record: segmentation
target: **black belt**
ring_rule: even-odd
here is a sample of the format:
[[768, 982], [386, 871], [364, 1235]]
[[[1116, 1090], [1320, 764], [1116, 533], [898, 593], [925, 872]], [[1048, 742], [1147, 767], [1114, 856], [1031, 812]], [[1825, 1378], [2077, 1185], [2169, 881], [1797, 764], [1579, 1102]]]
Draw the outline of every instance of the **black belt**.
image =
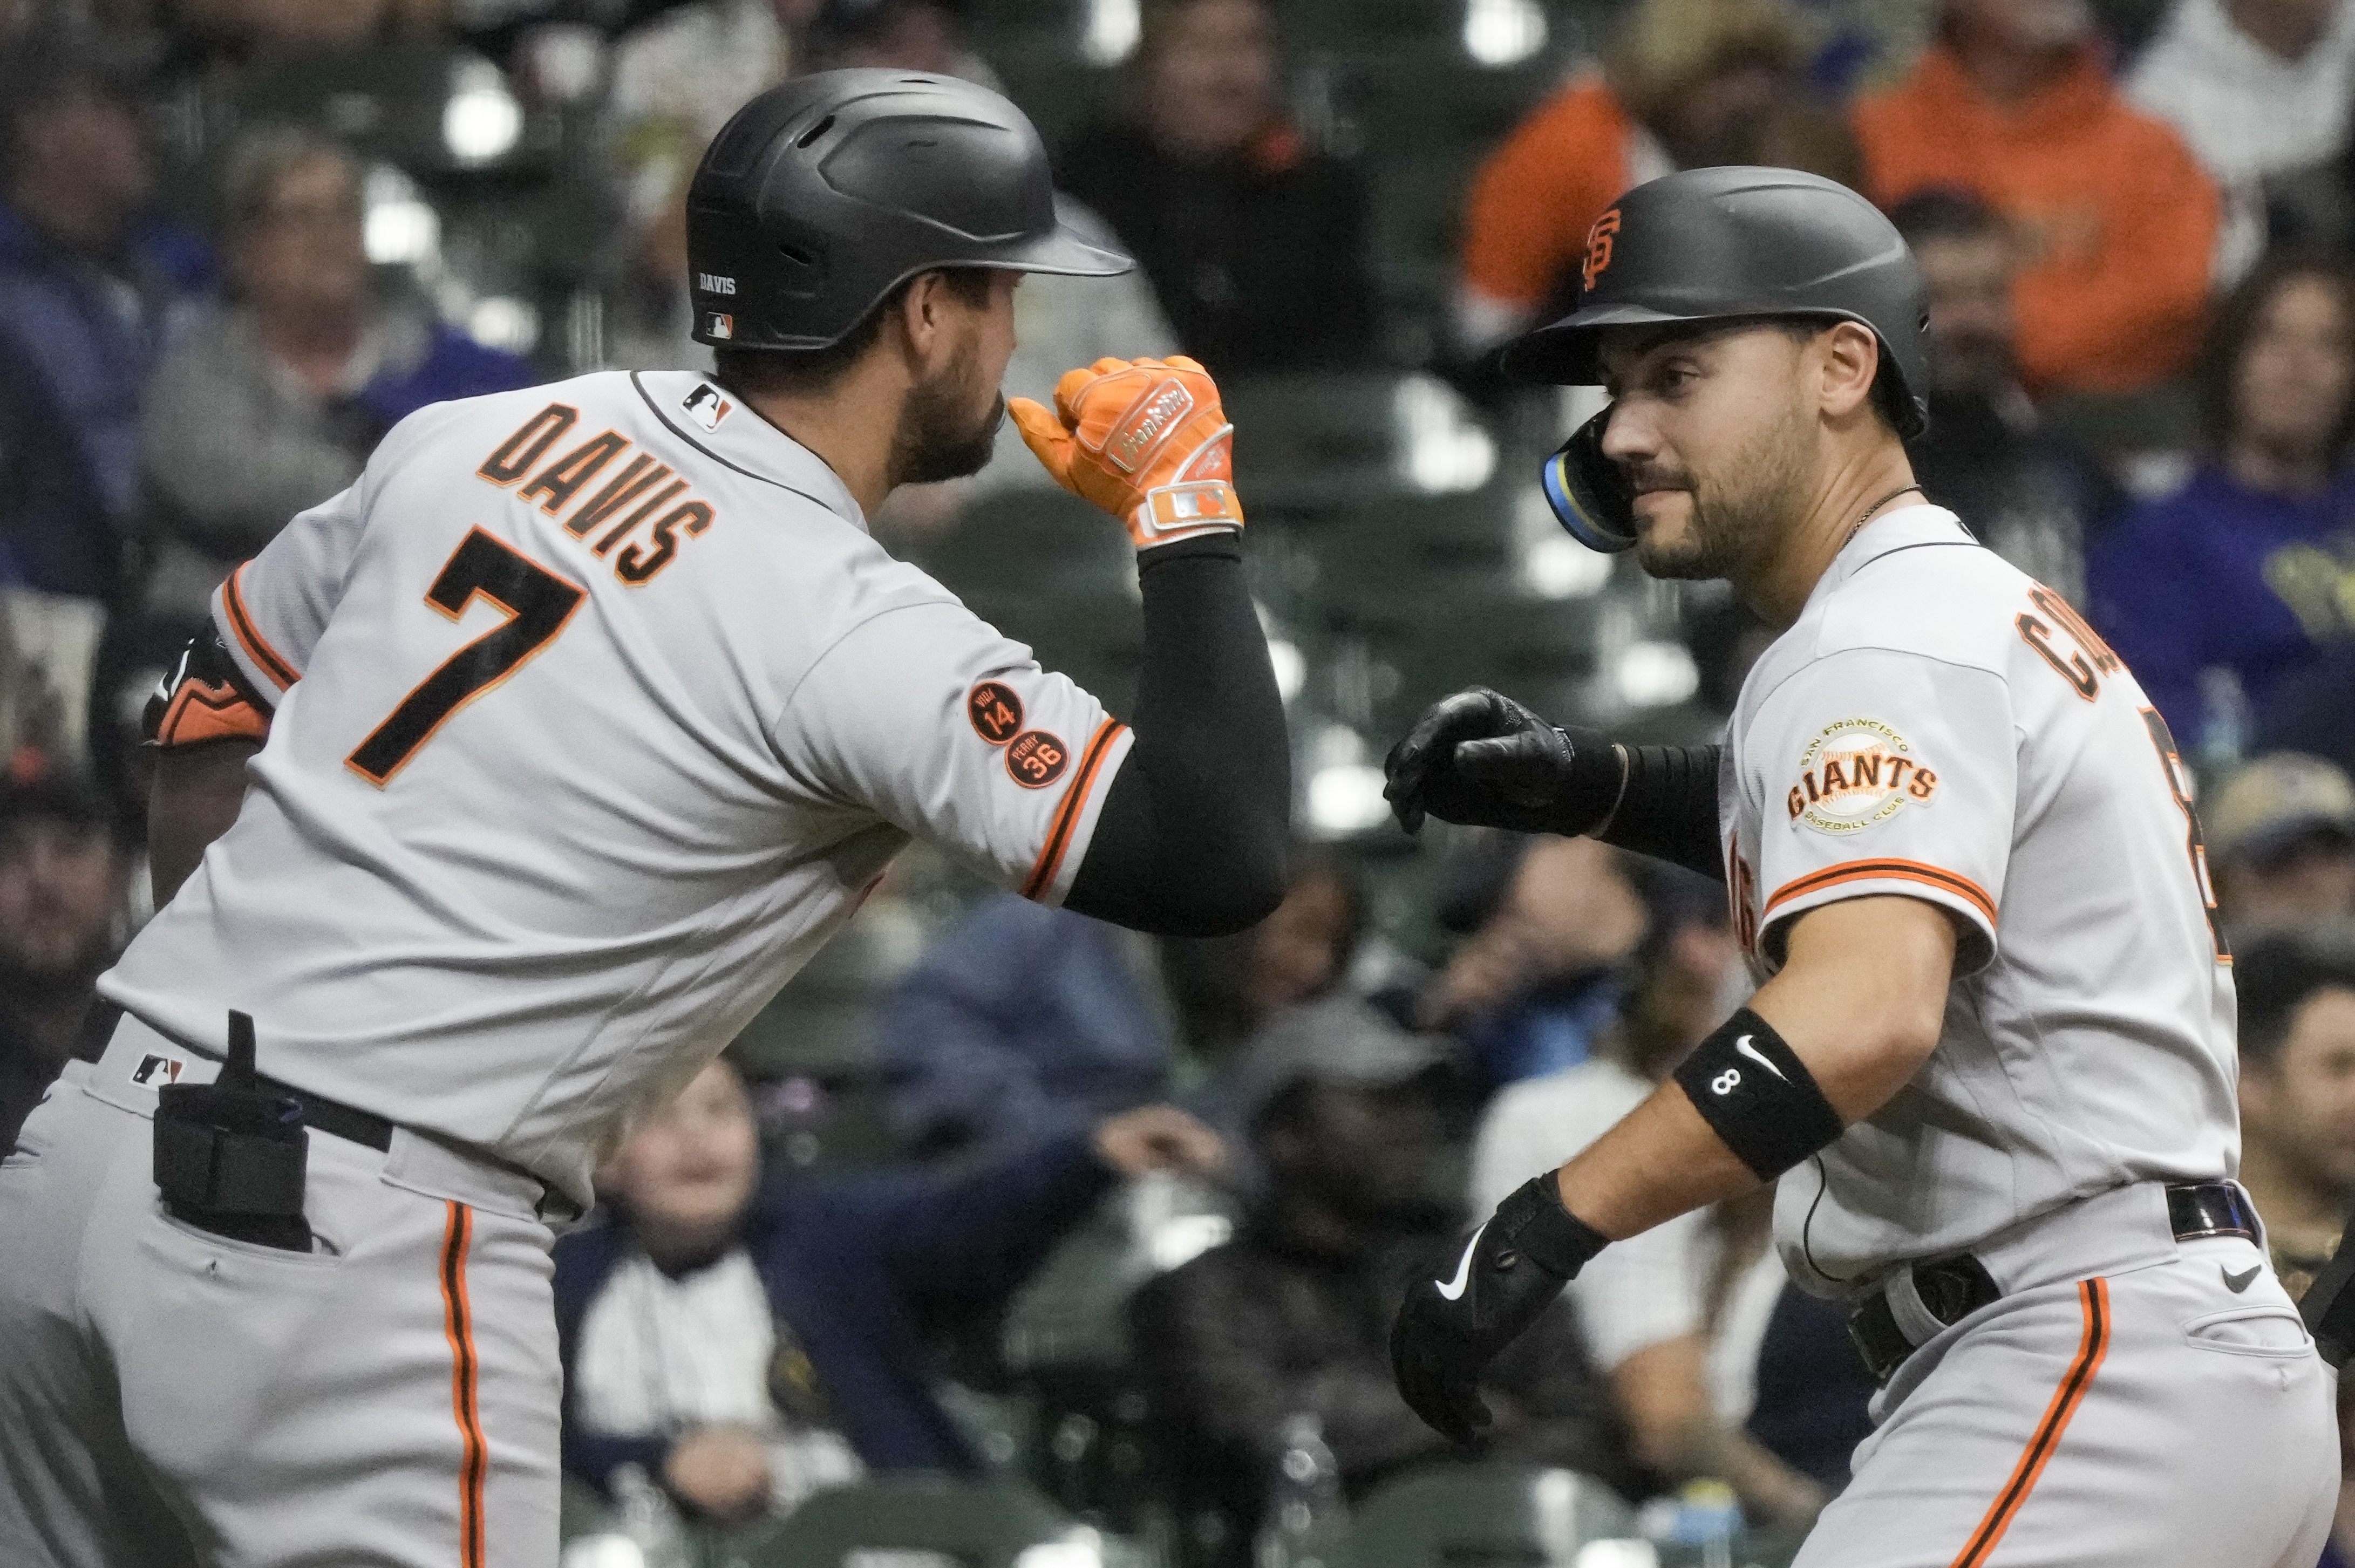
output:
[[313, 1130], [323, 1132], [384, 1152], [389, 1151], [394, 1123], [369, 1113], [299, 1089], [270, 1078], [257, 1075], [254, 1086], [261, 1092], [293, 1102], [302, 1108], [304, 1125]]
[[[2177, 1241], [2234, 1235], [2256, 1243], [2259, 1235], [2255, 1214], [2239, 1188], [2229, 1182], [2169, 1185], [2166, 1189], [2170, 1228]], [[1999, 1298], [2001, 1292], [1979, 1260], [1966, 1253], [1910, 1264], [1912, 1282], [1925, 1309], [1942, 1325], [1949, 1327]], [[1876, 1381], [1883, 1384], [1917, 1347], [1901, 1328], [1885, 1288], [1875, 1292], [1850, 1316], [1849, 1335]]]

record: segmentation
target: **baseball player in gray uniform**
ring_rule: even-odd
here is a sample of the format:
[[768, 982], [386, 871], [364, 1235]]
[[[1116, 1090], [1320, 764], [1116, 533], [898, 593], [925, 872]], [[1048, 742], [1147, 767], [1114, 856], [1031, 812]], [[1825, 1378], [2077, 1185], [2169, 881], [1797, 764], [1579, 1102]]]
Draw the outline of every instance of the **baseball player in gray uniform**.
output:
[[1655, 749], [1552, 726], [1493, 691], [1461, 692], [1429, 711], [1388, 760], [1399, 814], [1600, 837], [1723, 878], [1758, 991], [1653, 1094], [1561, 1170], [1534, 1175], [1402, 1306], [1391, 1343], [1402, 1392], [1433, 1426], [1467, 1439], [1482, 1419], [1476, 1374], [1605, 1245], [1765, 1180], [1776, 1183], [1776, 1244], [1796, 1283], [1851, 1305], [1853, 1338], [1881, 1382], [1874, 1431], [1797, 1559], [1803, 1568], [2310, 1568], [2339, 1492], [2332, 1377], [2266, 1263], [2259, 1221], [2238, 1185], [2233, 992], [2182, 759], [2132, 675], [2062, 600], [1999, 560], [1914, 485], [1902, 441], [1922, 429], [1921, 283], [1902, 240], [1861, 197], [1785, 170], [1717, 168], [1678, 174], [1631, 190], [1592, 229], [1578, 311], [1508, 349], [1508, 370], [1540, 382], [1604, 384], [1614, 401], [1547, 464], [1546, 492], [1572, 534], [1665, 578], [1722, 578], [1781, 635], [1749, 673], [1722, 746]]
[[1242, 573], [1227, 426], [1211, 379], [1189, 360], [1100, 361], [1017, 417], [1055, 477], [1120, 516], [1138, 546], [1145, 646], [1131, 725], [872, 541], [865, 522], [896, 485], [971, 472], [991, 453], [1020, 272], [1116, 273], [1131, 263], [1060, 230], [1036, 131], [999, 96], [921, 73], [851, 71], [807, 77], [753, 100], [713, 142], [688, 198], [697, 336], [719, 350], [718, 374], [608, 374], [421, 410], [389, 433], [352, 488], [302, 516], [226, 583], [157, 716], [156, 864], [171, 900], [101, 984], [126, 1014], [102, 1060], [70, 1067], [0, 1169], [0, 1561], [14, 1568], [177, 1564], [547, 1568], [557, 1560], [559, 1371], [549, 1285], [551, 1229], [589, 1203], [589, 1173], [640, 1117], [693, 1076], [853, 912], [900, 848], [920, 837], [1026, 896], [1150, 931], [1207, 933], [1245, 927], [1280, 899], [1289, 792], [1282, 708]]

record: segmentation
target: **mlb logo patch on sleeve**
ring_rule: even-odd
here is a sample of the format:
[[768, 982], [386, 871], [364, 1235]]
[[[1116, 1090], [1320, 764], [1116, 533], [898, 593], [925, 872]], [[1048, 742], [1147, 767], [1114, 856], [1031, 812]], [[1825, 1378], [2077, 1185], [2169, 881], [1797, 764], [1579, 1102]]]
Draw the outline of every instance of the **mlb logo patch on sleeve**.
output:
[[708, 432], [715, 431], [730, 411], [733, 405], [709, 382], [699, 382], [682, 402], [682, 409]]

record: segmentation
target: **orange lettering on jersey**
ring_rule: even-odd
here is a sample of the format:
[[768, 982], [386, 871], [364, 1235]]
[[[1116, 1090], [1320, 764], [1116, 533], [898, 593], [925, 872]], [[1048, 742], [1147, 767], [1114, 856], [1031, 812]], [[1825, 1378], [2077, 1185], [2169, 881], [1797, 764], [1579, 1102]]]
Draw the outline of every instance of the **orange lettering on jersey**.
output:
[[682, 529], [688, 537], [700, 536], [711, 524], [715, 516], [710, 504], [699, 500], [684, 503], [657, 520], [650, 529], [651, 550], [634, 542], [624, 548], [616, 559], [615, 575], [630, 586], [641, 586], [663, 571], [676, 556], [679, 548], [677, 535]]
[[[2118, 656], [2064, 599], [2044, 585], [2031, 585], [2028, 595], [2032, 606], [2049, 620], [2025, 612], [2015, 617], [2015, 627], [2021, 638], [2087, 702], [2098, 699], [2100, 675], [2115, 673], [2124, 667]], [[2077, 651], [2069, 651], [2065, 659], [2051, 640], [2055, 625], [2077, 645]]]
[[2052, 617], [2092, 658], [2095, 668], [2105, 674], [2112, 674], [2123, 667], [2121, 659], [2065, 600], [2047, 587], [2038, 584], [2031, 587], [2030, 596], [2031, 603]]
[[1754, 955], [1756, 949], [1757, 925], [1756, 888], [1754, 875], [1746, 859], [1740, 853], [1738, 834], [1728, 841], [1728, 885], [1735, 932], [1743, 953]]
[[519, 480], [579, 419], [578, 409], [553, 402], [537, 413], [489, 455], [478, 469], [478, 475], [501, 487]]
[[686, 490], [688, 484], [683, 479], [675, 479], [596, 541], [592, 547], [594, 553], [601, 557], [606, 556], [639, 525]]
[[2015, 625], [2021, 638], [2085, 700], [2092, 701], [2098, 698], [2099, 683], [2094, 669], [2082, 653], [2072, 652], [2065, 662], [2050, 641], [2051, 628], [2035, 615], [2023, 612], [2015, 618]]
[[[600, 559], [612, 558], [615, 576], [627, 586], [643, 586], [676, 560], [686, 540], [703, 535], [717, 519], [713, 504], [688, 496], [689, 482], [646, 453], [637, 453], [562, 523], [567, 532], [583, 540], [602, 527], [589, 549]], [[602, 474], [630, 450], [631, 442], [610, 429], [547, 463], [516, 495], [526, 505], [537, 501], [543, 514], [559, 517]], [[552, 404], [508, 439], [483, 465], [482, 475], [504, 485], [536, 465], [578, 417], [576, 410]]]
[[574, 536], [583, 536], [672, 474], [669, 467], [643, 453], [632, 458], [621, 473], [595, 496], [582, 505], [564, 525]]
[[618, 432], [608, 430], [552, 462], [517, 492], [518, 499], [528, 500], [543, 495], [542, 512], [552, 517], [561, 511], [593, 477], [630, 443]]

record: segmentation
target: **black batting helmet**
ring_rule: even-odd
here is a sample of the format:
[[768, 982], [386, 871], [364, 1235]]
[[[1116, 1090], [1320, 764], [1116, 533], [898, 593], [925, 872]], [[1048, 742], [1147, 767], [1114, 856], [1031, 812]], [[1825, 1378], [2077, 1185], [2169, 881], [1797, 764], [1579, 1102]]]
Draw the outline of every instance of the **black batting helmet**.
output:
[[687, 251], [696, 341], [722, 347], [813, 351], [840, 341], [892, 288], [921, 272], [951, 266], [1098, 276], [1124, 272], [1133, 260], [1085, 241], [1058, 223], [1046, 153], [1029, 119], [1001, 95], [955, 79], [890, 69], [844, 69], [803, 77], [760, 94], [740, 110], [712, 142], [695, 174], [687, 197]]
[[[1626, 193], [1590, 229], [1576, 311], [1509, 344], [1502, 359], [1506, 374], [1517, 379], [1566, 385], [1599, 383], [1598, 344], [1604, 328], [1755, 316], [1855, 321], [1875, 333], [1881, 353], [1875, 390], [1900, 436], [1912, 440], [1926, 428], [1925, 304], [1923, 281], [1910, 251], [1891, 223], [1865, 197], [1832, 181], [1789, 169], [1727, 165], [1686, 171], [1651, 181]], [[1547, 496], [1572, 536], [1598, 549], [1625, 549], [1636, 540], [1624, 480], [1600, 453], [1607, 411], [1581, 429], [1545, 465]]]

